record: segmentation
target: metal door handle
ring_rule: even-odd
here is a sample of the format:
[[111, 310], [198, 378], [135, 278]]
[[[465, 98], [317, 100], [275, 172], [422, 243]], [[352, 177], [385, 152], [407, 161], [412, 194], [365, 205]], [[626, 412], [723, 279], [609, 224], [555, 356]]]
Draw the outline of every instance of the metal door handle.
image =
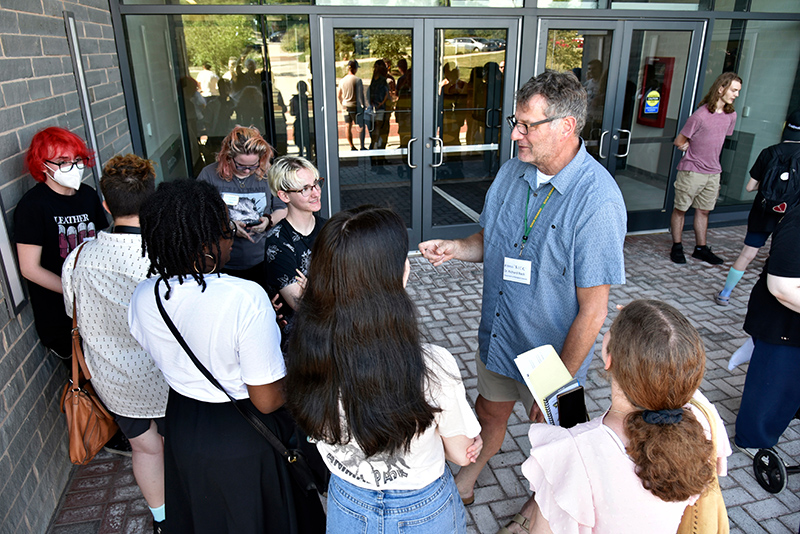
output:
[[598, 155], [601, 159], [605, 159], [607, 156], [602, 155], [603, 142], [605, 135], [609, 133], [609, 131], [608, 130], [604, 130], [601, 134], [599, 141], [598, 148]]
[[412, 138], [408, 141], [407, 148], [407, 163], [408, 167], [412, 169], [416, 169], [417, 167], [416, 165], [412, 165], [411, 160], [411, 144], [417, 140], [417, 138]]
[[436, 168], [440, 167], [443, 163], [443, 140], [438, 137], [431, 137], [430, 139], [434, 141], [433, 147], [434, 153], [434, 160], [435, 158], [435, 153], [436, 145], [438, 144], [440, 151], [440, 157], [439, 162], [431, 165], [432, 168]]
[[620, 158], [629, 156], [628, 155], [630, 150], [631, 138], [631, 131], [623, 129], [618, 129], [619, 132], [624, 132], [628, 134], [627, 140], [627, 144], [625, 153], [621, 155], [616, 153], [616, 157]]

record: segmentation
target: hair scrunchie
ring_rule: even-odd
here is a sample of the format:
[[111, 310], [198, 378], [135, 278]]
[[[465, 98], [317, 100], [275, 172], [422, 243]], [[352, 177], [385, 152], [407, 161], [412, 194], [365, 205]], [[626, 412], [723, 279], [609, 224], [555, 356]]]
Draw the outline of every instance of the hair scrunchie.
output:
[[649, 424], [665, 425], [670, 424], [676, 424], [681, 422], [683, 417], [683, 408], [678, 408], [676, 409], [668, 409], [652, 411], [650, 410], [644, 410], [642, 413], [642, 417], [645, 422]]

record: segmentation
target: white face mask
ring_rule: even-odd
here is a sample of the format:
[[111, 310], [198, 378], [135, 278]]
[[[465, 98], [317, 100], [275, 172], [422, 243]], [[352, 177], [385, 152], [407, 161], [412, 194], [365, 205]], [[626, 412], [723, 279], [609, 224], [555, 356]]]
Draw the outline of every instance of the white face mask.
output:
[[57, 168], [53, 173], [51, 177], [58, 184], [71, 189], [78, 190], [80, 187], [82, 177], [85, 166], [82, 164], [76, 164], [70, 171], [64, 172]]

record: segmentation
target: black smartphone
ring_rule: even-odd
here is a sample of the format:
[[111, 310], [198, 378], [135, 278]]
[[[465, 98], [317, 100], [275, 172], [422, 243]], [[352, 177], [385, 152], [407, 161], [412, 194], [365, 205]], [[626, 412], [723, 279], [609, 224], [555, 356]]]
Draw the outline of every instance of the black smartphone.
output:
[[583, 423], [588, 421], [588, 415], [586, 409], [584, 394], [584, 388], [580, 386], [575, 389], [557, 396], [557, 402], [559, 417], [559, 426], [566, 428], [570, 428], [578, 424]]

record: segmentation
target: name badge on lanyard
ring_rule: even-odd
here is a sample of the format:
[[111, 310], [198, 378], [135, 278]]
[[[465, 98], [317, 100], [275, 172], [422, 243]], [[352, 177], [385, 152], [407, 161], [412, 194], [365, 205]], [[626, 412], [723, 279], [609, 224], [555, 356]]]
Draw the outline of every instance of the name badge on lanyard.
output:
[[531, 273], [532, 265], [530, 260], [523, 260], [514, 258], [504, 257], [504, 265], [503, 280], [513, 282], [530, 285], [531, 281]]

